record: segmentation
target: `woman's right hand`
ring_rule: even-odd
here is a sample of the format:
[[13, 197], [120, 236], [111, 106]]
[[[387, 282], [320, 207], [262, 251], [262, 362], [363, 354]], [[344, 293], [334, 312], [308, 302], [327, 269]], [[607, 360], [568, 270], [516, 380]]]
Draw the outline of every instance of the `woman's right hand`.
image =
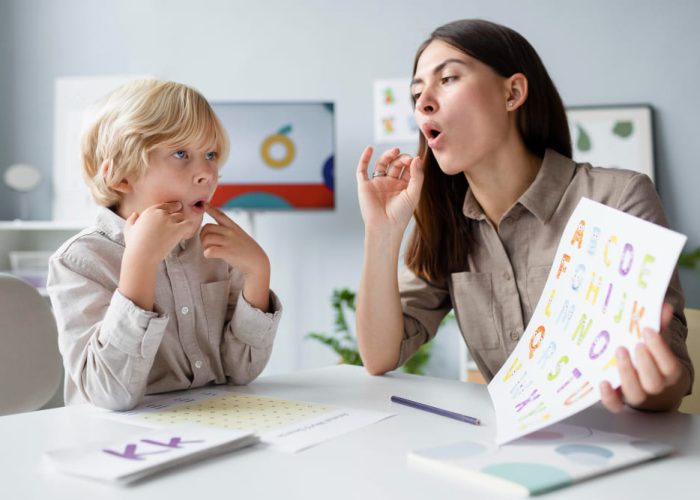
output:
[[361, 212], [366, 230], [395, 230], [403, 234], [419, 202], [423, 180], [422, 160], [418, 157], [412, 157], [407, 154], [401, 154], [399, 148], [394, 148], [383, 153], [376, 163], [374, 172], [386, 174], [378, 176], [368, 176], [368, 167], [373, 151], [372, 147], [368, 147], [362, 152], [357, 171], [358, 195]]

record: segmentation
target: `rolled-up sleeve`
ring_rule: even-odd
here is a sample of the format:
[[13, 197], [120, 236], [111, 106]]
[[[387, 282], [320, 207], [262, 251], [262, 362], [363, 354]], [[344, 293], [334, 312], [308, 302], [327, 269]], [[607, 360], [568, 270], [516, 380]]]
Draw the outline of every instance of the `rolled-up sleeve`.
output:
[[[665, 215], [663, 207], [652, 182], [646, 175], [640, 174], [632, 177], [622, 192], [617, 208], [629, 214], [665, 227], [669, 225]], [[687, 323], [684, 313], [685, 301], [677, 267], [673, 273], [664, 300], [673, 307], [674, 314], [670, 325], [663, 334], [669, 346], [681, 363], [689, 371], [691, 382], [690, 392], [694, 378], [694, 368], [686, 346], [687, 328]]]
[[452, 308], [449, 291], [446, 286], [442, 287], [427, 281], [417, 276], [407, 268], [403, 268], [399, 276], [399, 282], [400, 298], [403, 312], [404, 334], [400, 349], [400, 354], [397, 368], [403, 364], [425, 343], [433, 339], [442, 320]]
[[49, 277], [47, 286], [59, 330], [59, 347], [63, 357], [66, 374], [71, 383], [66, 383], [66, 400], [69, 404], [77, 391], [83, 399], [101, 407], [116, 410], [126, 410], [135, 406], [145, 393], [149, 372], [169, 320], [167, 315], [141, 309], [117, 290], [115, 285], [110, 286], [94, 272], [95, 263], [64, 254], [54, 256], [50, 262]]
[[272, 353], [272, 349], [282, 312], [281, 302], [274, 292], [270, 290], [270, 312], [265, 312], [252, 306], [244, 297], [241, 288], [233, 286], [231, 292], [231, 314], [222, 341], [221, 350], [225, 374], [232, 383], [239, 385], [244, 385], [255, 379], [264, 369]]

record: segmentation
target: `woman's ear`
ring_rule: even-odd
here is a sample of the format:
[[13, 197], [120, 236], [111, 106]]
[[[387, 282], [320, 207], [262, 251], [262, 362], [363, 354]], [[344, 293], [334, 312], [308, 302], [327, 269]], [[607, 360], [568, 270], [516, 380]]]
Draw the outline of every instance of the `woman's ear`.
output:
[[506, 109], [509, 111], [514, 110], [523, 105], [527, 98], [528, 94], [528, 84], [527, 77], [522, 73], [514, 73], [512, 76], [505, 80]]

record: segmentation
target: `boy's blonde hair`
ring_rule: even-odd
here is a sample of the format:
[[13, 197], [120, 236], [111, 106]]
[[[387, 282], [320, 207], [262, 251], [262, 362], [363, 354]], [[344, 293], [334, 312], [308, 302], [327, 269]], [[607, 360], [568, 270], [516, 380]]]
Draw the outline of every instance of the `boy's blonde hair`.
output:
[[[148, 155], [157, 146], [179, 148], [191, 143], [214, 142], [219, 166], [225, 163], [229, 150], [229, 144], [226, 131], [206, 100], [199, 92], [183, 84], [153, 80], [140, 80], [127, 83], [104, 98], [95, 119], [86, 130], [82, 138], [81, 153], [84, 177], [97, 204], [109, 207], [117, 206], [121, 199], [121, 193], [115, 189], [121, 180], [130, 175], [137, 178], [144, 173], [148, 165]], [[106, 159], [110, 161], [110, 166], [104, 173], [101, 168]]]

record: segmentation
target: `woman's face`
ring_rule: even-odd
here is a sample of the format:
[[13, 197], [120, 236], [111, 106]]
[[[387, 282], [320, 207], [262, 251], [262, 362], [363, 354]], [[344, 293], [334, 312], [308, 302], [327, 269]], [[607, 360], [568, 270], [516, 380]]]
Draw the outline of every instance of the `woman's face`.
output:
[[419, 58], [411, 88], [412, 94], [416, 100], [414, 115], [417, 122], [442, 171], [449, 175], [463, 172], [468, 175], [473, 174], [475, 166], [490, 161], [497, 150], [508, 138], [509, 126], [506, 80], [485, 64], [444, 42], [437, 40], [429, 44]]

